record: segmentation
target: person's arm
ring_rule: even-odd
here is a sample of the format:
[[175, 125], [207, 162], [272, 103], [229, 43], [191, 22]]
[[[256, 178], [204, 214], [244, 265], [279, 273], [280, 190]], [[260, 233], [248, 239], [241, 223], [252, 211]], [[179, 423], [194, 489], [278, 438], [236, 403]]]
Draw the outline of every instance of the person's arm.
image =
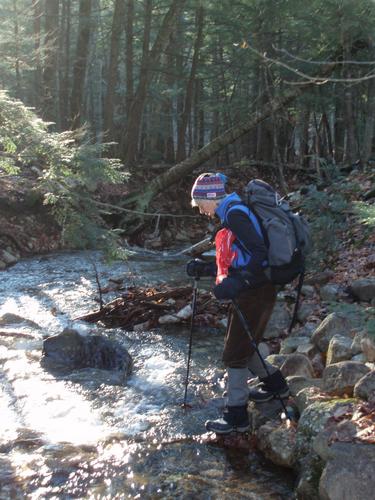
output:
[[230, 230], [233, 232], [243, 248], [251, 255], [251, 259], [247, 269], [254, 277], [256, 277], [263, 273], [264, 267], [263, 263], [267, 260], [267, 248], [263, 239], [258, 233], [255, 228], [254, 225], [247, 215], [241, 210], [232, 209], [227, 216], [227, 224]]

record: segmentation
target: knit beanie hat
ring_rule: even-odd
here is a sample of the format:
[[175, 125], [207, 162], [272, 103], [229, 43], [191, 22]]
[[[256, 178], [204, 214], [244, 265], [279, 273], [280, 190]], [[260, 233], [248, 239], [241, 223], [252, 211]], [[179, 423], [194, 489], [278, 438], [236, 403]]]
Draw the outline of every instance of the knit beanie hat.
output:
[[223, 174], [219, 173], [204, 173], [199, 176], [194, 183], [191, 193], [192, 200], [216, 200], [225, 198], [227, 195], [225, 191], [225, 185], [227, 181], [227, 177]]

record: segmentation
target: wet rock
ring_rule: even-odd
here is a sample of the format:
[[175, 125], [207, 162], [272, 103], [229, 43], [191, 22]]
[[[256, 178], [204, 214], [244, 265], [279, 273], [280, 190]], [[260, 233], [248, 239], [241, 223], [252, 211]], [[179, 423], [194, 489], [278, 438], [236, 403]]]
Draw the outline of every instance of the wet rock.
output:
[[368, 302], [375, 298], [375, 278], [371, 277], [370, 278], [366, 278], [355, 281], [352, 283], [350, 288], [352, 293], [361, 301]]
[[351, 338], [351, 330], [352, 326], [349, 320], [346, 316], [336, 313], [332, 313], [326, 317], [318, 327], [313, 334], [311, 339], [314, 344], [323, 352], [327, 351], [331, 338], [335, 335], [339, 335], [349, 337]]
[[308, 344], [309, 342], [309, 338], [307, 337], [289, 337], [282, 341], [280, 349], [280, 354], [290, 354], [296, 351], [299, 346], [304, 344]]
[[361, 363], [353, 361], [343, 361], [327, 366], [323, 372], [323, 389], [330, 394], [337, 396], [352, 395], [354, 387], [361, 378], [371, 370], [365, 365]]
[[327, 302], [333, 302], [337, 300], [339, 298], [340, 288], [338, 285], [334, 284], [327, 284], [323, 286], [320, 289], [319, 293], [322, 301]]
[[334, 335], [331, 339], [329, 343], [327, 354], [326, 363], [327, 366], [338, 362], [347, 360], [351, 359], [352, 355], [351, 347], [352, 343], [352, 339], [350, 338], [339, 335]]
[[319, 485], [319, 498], [323, 500], [360, 500], [373, 498], [375, 483], [374, 474], [375, 452], [375, 447], [371, 445], [344, 443], [334, 443], [330, 448], [330, 456], [322, 474]]
[[309, 378], [314, 376], [314, 372], [313, 367], [310, 360], [305, 356], [301, 354], [294, 353], [289, 355], [281, 367], [281, 371], [285, 377], [293, 375], [301, 375]]
[[369, 362], [375, 362], [375, 343], [373, 339], [367, 336], [361, 339], [361, 345], [362, 351], [365, 356], [366, 360]]
[[264, 335], [264, 339], [270, 339], [279, 337], [288, 327], [290, 323], [291, 318], [289, 313], [285, 306], [285, 304], [281, 302], [277, 302], [273, 311], [272, 315], [268, 324]]
[[354, 396], [362, 399], [369, 400], [375, 400], [375, 370], [372, 370], [361, 378], [354, 386]]
[[269, 422], [259, 428], [256, 434], [257, 438], [258, 447], [268, 459], [272, 461], [274, 464], [286, 467], [293, 467], [296, 459], [295, 451], [296, 431], [294, 427], [287, 427], [286, 425], [273, 422]]
[[24, 324], [33, 328], [40, 328], [40, 326], [36, 323], [28, 319], [22, 317], [16, 314], [10, 313], [5, 313], [4, 315], [0, 317], [0, 325], [4, 326], [7, 325], [20, 324]]
[[18, 262], [18, 258], [7, 250], [2, 250], [2, 252], [1, 261], [5, 263], [7, 267], [8, 266], [13, 265]]
[[107, 370], [113, 370], [122, 372], [125, 378], [131, 373], [132, 365], [132, 358], [126, 349], [119, 343], [98, 335], [89, 335], [85, 336], [73, 329], [65, 328], [62, 333], [49, 337], [43, 341], [43, 354], [42, 363], [43, 367], [50, 371], [70, 371], [79, 369], [92, 368]]

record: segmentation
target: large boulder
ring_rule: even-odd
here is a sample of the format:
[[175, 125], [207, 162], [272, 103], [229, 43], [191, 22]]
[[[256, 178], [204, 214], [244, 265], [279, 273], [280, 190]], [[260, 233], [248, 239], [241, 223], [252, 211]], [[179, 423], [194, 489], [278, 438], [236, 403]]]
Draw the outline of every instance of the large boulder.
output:
[[293, 376], [288, 376], [287, 381], [290, 391], [292, 397], [294, 397], [303, 389], [310, 387], [321, 387], [322, 383], [322, 379], [313, 378], [309, 378], [304, 376], [298, 375]]
[[269, 339], [276, 338], [283, 334], [290, 324], [291, 318], [290, 314], [287, 309], [283, 302], [277, 302], [275, 306], [271, 317], [269, 321], [264, 335], [264, 339]]
[[354, 295], [361, 301], [370, 301], [375, 298], [375, 278], [371, 277], [370, 278], [366, 278], [355, 281], [351, 284], [351, 290]]
[[337, 442], [330, 447], [329, 458], [321, 476], [319, 486], [319, 498], [322, 500], [360, 500], [373, 498], [375, 487], [375, 477], [374, 473], [375, 455], [375, 446], [371, 445], [347, 443]]
[[363, 354], [364, 354], [367, 361], [372, 363], [375, 362], [375, 343], [374, 339], [367, 336], [366, 336], [361, 339], [361, 346]]
[[319, 385], [311, 386], [307, 386], [299, 390], [295, 397], [295, 403], [297, 407], [299, 412], [301, 413], [309, 406], [316, 402], [328, 401], [332, 401], [332, 396], [322, 391], [321, 386], [322, 379], [315, 379], [320, 382]]
[[361, 378], [354, 386], [354, 396], [362, 399], [369, 400], [375, 400], [375, 370], [372, 370]]
[[310, 340], [308, 337], [302, 336], [304, 337], [300, 337], [292, 336], [294, 337], [289, 337], [282, 341], [280, 349], [280, 354], [290, 354], [296, 351], [298, 347], [305, 344], [309, 344]]
[[359, 362], [353, 361], [343, 361], [328, 366], [324, 369], [322, 379], [323, 377], [323, 389], [330, 394], [337, 396], [352, 395], [354, 387], [359, 380], [371, 370], [365, 365]]
[[329, 343], [333, 336], [338, 335], [352, 338], [351, 332], [352, 326], [350, 321], [348, 317], [344, 315], [336, 313], [332, 313], [325, 318], [315, 331], [312, 336], [311, 341], [323, 352], [327, 351]]
[[289, 355], [288, 355], [285, 361], [281, 367], [281, 371], [285, 377], [296, 375], [306, 376], [305, 377], [310, 378], [314, 376], [314, 371], [313, 367], [309, 358], [301, 354], [294, 353]]
[[43, 353], [42, 364], [48, 371], [59, 371], [68, 372], [81, 369], [92, 368], [107, 370], [113, 370], [122, 372], [124, 380], [131, 373], [132, 367], [132, 358], [126, 349], [120, 343], [98, 335], [83, 335], [73, 329], [65, 328], [62, 333], [46, 338], [43, 343]]
[[332, 302], [337, 300], [339, 296], [340, 292], [340, 288], [339, 285], [338, 285], [330, 283], [321, 287], [319, 293], [322, 301], [327, 302]]
[[346, 337], [341, 335], [334, 335], [331, 339], [329, 343], [327, 354], [326, 363], [327, 366], [338, 362], [351, 359], [352, 355], [351, 345], [353, 341], [350, 337]]
[[289, 427], [273, 422], [269, 422], [259, 428], [256, 434], [258, 448], [262, 451], [264, 455], [274, 463], [281, 466], [288, 467], [293, 467], [296, 459], [295, 448], [296, 436], [296, 432], [295, 428], [291, 426]]

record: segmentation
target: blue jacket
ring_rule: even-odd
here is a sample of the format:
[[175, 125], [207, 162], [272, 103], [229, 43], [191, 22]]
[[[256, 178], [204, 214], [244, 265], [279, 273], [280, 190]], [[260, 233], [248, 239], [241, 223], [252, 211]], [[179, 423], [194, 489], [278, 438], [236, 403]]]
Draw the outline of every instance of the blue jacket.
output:
[[253, 212], [247, 207], [236, 193], [232, 193], [225, 197], [219, 205], [215, 212], [222, 224], [233, 232], [236, 238], [231, 247], [236, 251], [237, 256], [232, 263], [230, 271], [234, 271], [243, 270], [249, 273], [254, 284], [260, 280], [264, 281], [264, 268], [268, 266], [267, 255], [267, 249], [259, 222]]

